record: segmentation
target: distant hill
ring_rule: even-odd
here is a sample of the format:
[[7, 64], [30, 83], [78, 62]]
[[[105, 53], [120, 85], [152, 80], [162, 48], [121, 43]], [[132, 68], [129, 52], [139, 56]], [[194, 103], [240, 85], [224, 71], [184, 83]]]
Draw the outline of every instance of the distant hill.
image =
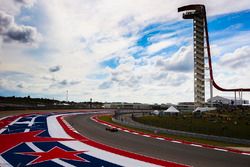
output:
[[30, 96], [24, 97], [16, 97], [14, 96], [10, 97], [6, 97], [0, 96], [0, 110], [10, 110], [29, 109], [68, 109], [95, 108], [101, 108], [103, 105], [103, 103], [99, 102], [72, 102], [74, 101], [69, 102], [56, 100], [52, 99], [42, 98], [31, 98]]
[[30, 96], [24, 97], [16, 97], [14, 96], [10, 97], [6, 97], [0, 96], [0, 103], [11, 104], [16, 104], [31, 105], [46, 104], [44, 105], [49, 104], [61, 103], [60, 102], [59, 100], [48, 99], [46, 98], [31, 98]]

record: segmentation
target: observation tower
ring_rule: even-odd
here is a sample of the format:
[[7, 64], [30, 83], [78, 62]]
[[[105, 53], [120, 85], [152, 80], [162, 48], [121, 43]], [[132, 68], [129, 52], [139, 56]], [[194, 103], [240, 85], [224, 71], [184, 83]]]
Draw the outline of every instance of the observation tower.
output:
[[205, 103], [205, 68], [204, 39], [205, 35], [204, 34], [205, 22], [205, 18], [204, 20], [205, 14], [202, 5], [193, 5], [189, 6], [186, 6], [178, 8], [178, 12], [184, 11], [193, 9], [192, 10], [185, 13], [183, 13], [183, 18], [186, 19], [193, 19], [193, 37], [194, 43], [193, 41], [194, 49], [194, 98], [195, 106], [198, 107], [203, 106]]
[[[223, 92], [234, 92], [235, 98], [235, 102], [236, 100], [237, 91], [239, 94], [239, 98], [241, 102], [242, 100], [242, 93], [245, 92], [250, 92], [250, 88], [230, 88], [230, 89], [219, 86], [215, 81], [213, 75], [212, 61], [211, 57], [209, 39], [208, 28], [207, 24], [206, 9], [204, 5], [200, 4], [191, 4], [193, 5], [189, 5], [178, 8], [178, 12], [182, 12], [186, 11], [183, 14], [183, 19], [193, 19], [193, 37], [194, 43], [193, 41], [194, 49], [194, 99], [195, 107], [201, 107], [205, 105], [205, 69], [206, 58], [208, 59], [208, 63], [209, 67], [207, 69], [209, 70], [210, 92], [210, 96], [212, 99], [213, 95], [213, 87]], [[207, 57], [205, 57], [205, 51], [207, 51]]]

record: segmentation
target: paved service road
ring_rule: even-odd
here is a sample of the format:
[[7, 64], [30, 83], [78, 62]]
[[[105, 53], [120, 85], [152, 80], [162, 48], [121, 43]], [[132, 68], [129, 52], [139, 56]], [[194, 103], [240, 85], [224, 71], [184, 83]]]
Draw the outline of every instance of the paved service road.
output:
[[99, 124], [91, 120], [90, 119], [91, 115], [78, 115], [65, 118], [78, 132], [87, 137], [95, 141], [117, 148], [128, 151], [133, 152], [152, 157], [169, 161], [171, 161], [187, 165], [196, 166], [208, 167], [209, 166], [214, 167], [218, 166], [219, 167], [225, 166], [227, 167], [231, 166], [238, 167], [242, 166], [248, 167], [250, 163], [250, 156], [246, 155], [242, 155], [234, 153], [218, 151], [210, 149], [195, 147], [187, 145], [158, 140], [128, 133], [120, 131], [115, 133], [110, 132], [105, 130], [105, 126]]

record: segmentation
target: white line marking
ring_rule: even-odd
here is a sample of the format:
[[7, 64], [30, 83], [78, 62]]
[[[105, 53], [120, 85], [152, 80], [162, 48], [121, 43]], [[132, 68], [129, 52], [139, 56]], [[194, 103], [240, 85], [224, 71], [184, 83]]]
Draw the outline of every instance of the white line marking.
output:
[[9, 117], [7, 116], [3, 117], [2, 118], [1, 116], [0, 121]]
[[45, 152], [36, 146], [31, 142], [26, 142], [26, 145], [30, 147], [30, 148], [36, 152]]
[[123, 166], [130, 166], [151, 167], [159, 167], [159, 165], [157, 165], [150, 163], [138, 160], [117, 154], [112, 153], [95, 147], [91, 146], [88, 145], [79, 141], [58, 141], [62, 144], [75, 150], [80, 151], [88, 151], [83, 154], [86, 154], [109, 162]]
[[14, 120], [14, 121], [10, 123], [0, 130], [0, 134], [3, 133], [7, 128], [8, 130], [8, 125], [12, 125], [16, 123], [16, 122], [22, 118], [23, 117], [20, 117]]
[[23, 117], [20, 117], [18, 118], [9, 124], [9, 125], [13, 125], [14, 124], [22, 118]]
[[141, 135], [145, 137], [151, 137], [148, 135]]
[[[121, 130], [125, 132], [131, 133], [136, 135], [140, 135], [146, 137], [150, 137], [152, 136], [147, 135], [143, 135], [139, 133], [131, 131], [129, 131], [125, 129], [118, 128], [116, 129]], [[220, 151], [228, 152], [232, 152], [231, 151], [223, 149], [216, 148], [212, 148], [212, 149]], [[202, 147], [200, 148], [204, 147], [202, 145], [194, 144], [189, 144], [189, 145], [197, 147]], [[183, 144], [186, 144], [179, 141], [173, 140], [169, 142]], [[160, 137], [151, 137], [154, 138], [160, 140], [167, 140], [165, 139]], [[93, 119], [95, 121], [101, 124], [106, 125], [105, 123], [101, 122], [97, 121], [99, 120]], [[250, 155], [250, 153], [239, 153], [245, 155]]]
[[198, 147], [202, 147], [202, 145], [194, 144], [189, 144], [192, 146]]
[[[33, 117], [30, 122], [29, 121], [28, 127], [30, 127], [34, 124], [35, 120], [37, 117], [38, 116], [34, 117]], [[31, 130], [29, 129], [25, 129], [24, 133], [25, 132], [29, 132]]]
[[64, 161], [57, 158], [51, 161], [55, 161], [54, 162], [66, 167], [75, 167], [75, 166], [68, 163]]
[[[159, 167], [159, 165], [157, 165], [139, 160], [138, 160], [124, 156], [117, 154], [112, 153], [86, 144], [79, 141], [57, 141], [60, 143], [75, 150], [80, 151], [88, 151], [83, 154], [85, 154], [96, 157], [100, 159], [105, 160], [112, 163], [124, 166], [132, 166], [149, 167]], [[55, 132], [57, 130], [51, 131], [52, 136], [54, 136], [56, 135], [52, 133], [54, 133], [58, 134]], [[59, 125], [56, 126], [61, 126], [58, 121], [55, 122]], [[113, 158], [110, 158], [111, 157]]]
[[57, 120], [57, 117], [62, 115], [54, 115], [52, 116], [47, 117], [47, 124], [49, 135], [52, 137], [59, 138], [63, 138], [72, 139], [72, 137], [68, 135], [60, 125]]
[[240, 154], [246, 155], [250, 155], [250, 153], [242, 153]]
[[174, 140], [173, 140], [170, 142], [177, 143], [182, 143], [182, 142]]
[[227, 152], [228, 150], [217, 148], [213, 148], [214, 150]]
[[138, 135], [140, 133], [135, 132], [132, 132], [132, 134]]
[[10, 165], [0, 154], [0, 166], [3, 167], [12, 167], [11, 163]]
[[0, 134], [4, 132], [7, 128], [5, 127], [1, 129], [0, 130]]
[[31, 122], [29, 121], [25, 121], [21, 122], [17, 122], [14, 124], [29, 124]]

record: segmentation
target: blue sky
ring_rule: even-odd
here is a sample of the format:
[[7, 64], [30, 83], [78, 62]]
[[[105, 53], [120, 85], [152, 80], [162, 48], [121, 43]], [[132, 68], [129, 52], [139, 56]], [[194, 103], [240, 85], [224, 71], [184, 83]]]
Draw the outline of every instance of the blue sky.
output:
[[[2, 29], [0, 33], [0, 96], [21, 96], [48, 97], [63, 100], [68, 89], [70, 100], [84, 101], [90, 98], [100, 101], [120, 101], [150, 103], [165, 103], [169, 102], [176, 103], [182, 101], [192, 101], [193, 97], [193, 73], [192, 20], [183, 20], [181, 14], [176, 11], [179, 6], [198, 2], [193, 0], [185, 1], [168, 2], [161, 0], [152, 1], [148, 0], [135, 2], [125, 1], [110, 1], [102, 2], [86, 0], [82, 1], [78, 0], [71, 2], [64, 0], [39, 1], [33, 0], [27, 1], [3, 0], [0, 9], [0, 25]], [[250, 2], [243, 0], [239, 3], [231, 0], [229, 6], [227, 1], [223, 1], [210, 3], [206, 2], [211, 48], [216, 81], [225, 87], [247, 87], [250, 82], [249, 66], [250, 58], [250, 42], [249, 38], [250, 32]], [[232, 96], [233, 95], [214, 90], [216, 95]], [[209, 86], [206, 82], [207, 99], [209, 96]], [[250, 94], [245, 93], [243, 97], [250, 99]]]
[[[139, 37], [136, 42], [135, 46], [144, 48], [139, 51], [132, 54], [132, 56], [136, 59], [140, 58], [145, 55], [146, 48], [155, 43], [160, 42], [161, 39], [152, 40], [152, 38], [159, 36], [167, 35], [168, 38], [178, 38], [189, 35], [191, 38], [192, 32], [192, 19], [187, 21], [169, 22], [158, 23], [154, 23], [147, 26], [138, 32]], [[240, 33], [246, 32], [250, 30], [250, 22], [245, 20], [250, 20], [250, 9], [241, 11], [230, 13], [209, 17], [208, 22], [209, 27], [210, 39], [211, 43], [217, 40], [221, 40], [235, 36], [236, 36]], [[188, 41], [183, 41], [177, 44], [174, 44], [168, 47], [165, 47], [155, 53], [151, 55], [146, 56], [155, 56], [163, 54], [167, 56], [171, 56], [175, 52], [182, 46], [186, 46], [190, 45], [190, 40]], [[104, 61], [100, 64], [105, 67], [116, 68], [119, 64], [119, 59], [116, 57]], [[182, 32], [176, 33], [178, 29], [185, 28], [186, 30]], [[216, 33], [220, 31], [222, 33]]]

